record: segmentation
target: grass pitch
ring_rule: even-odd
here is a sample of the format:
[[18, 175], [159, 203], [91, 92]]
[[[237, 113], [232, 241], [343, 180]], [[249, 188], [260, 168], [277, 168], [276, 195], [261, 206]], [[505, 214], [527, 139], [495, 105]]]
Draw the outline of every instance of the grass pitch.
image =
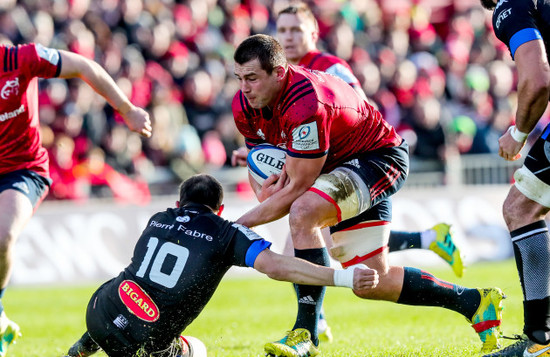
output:
[[[334, 343], [321, 345], [322, 356], [352, 357], [381, 356], [477, 356], [481, 344], [477, 335], [460, 314], [439, 308], [406, 306], [383, 302], [361, 300], [345, 288], [328, 288], [325, 300], [325, 311], [335, 339]], [[250, 279], [227, 279], [222, 283], [209, 304], [196, 321], [184, 333], [198, 337], [206, 344], [210, 357], [232, 357], [263, 356], [263, 343], [281, 338], [286, 330], [292, 328], [296, 310], [295, 296], [290, 284], [262, 278]], [[9, 348], [8, 357], [62, 356], [85, 330], [84, 316], [88, 299], [99, 284], [93, 286], [52, 288], [9, 288], [3, 300], [8, 316], [19, 324], [23, 333], [17, 344]], [[439, 278], [470, 287], [483, 287], [498, 286], [509, 296], [505, 301], [503, 328], [505, 336], [521, 332], [523, 315], [521, 290], [514, 262], [510, 260], [496, 263], [480, 263], [469, 267], [463, 279], [456, 278], [448, 268], [427, 269]], [[105, 357], [102, 352], [96, 356]]]

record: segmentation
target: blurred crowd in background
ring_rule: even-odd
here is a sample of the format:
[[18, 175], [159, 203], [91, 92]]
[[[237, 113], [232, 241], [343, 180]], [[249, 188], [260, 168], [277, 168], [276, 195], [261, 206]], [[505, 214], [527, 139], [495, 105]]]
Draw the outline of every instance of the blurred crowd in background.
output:
[[[214, 170], [230, 166], [230, 156], [243, 142], [233, 123], [231, 101], [239, 86], [233, 74], [233, 50], [245, 37], [258, 33], [275, 34], [275, 14], [289, 4], [287, 0], [1, 0], [0, 5], [0, 42], [9, 41], [15, 44], [34, 42], [51, 47], [73, 51], [99, 62], [116, 81], [134, 104], [149, 110], [153, 123], [153, 138], [143, 139], [128, 130], [115, 112], [82, 81], [49, 80], [40, 82], [40, 113], [44, 145], [50, 150], [53, 185], [49, 199], [85, 199], [91, 196], [111, 196], [124, 201], [143, 203], [153, 194], [172, 193], [172, 185], [197, 172]], [[498, 152], [498, 138], [514, 120], [516, 75], [509, 51], [494, 36], [489, 12], [482, 9], [476, 0], [353, 0], [349, 1], [316, 0], [307, 2], [315, 13], [320, 25], [319, 49], [332, 53], [348, 61], [369, 96], [390, 124], [394, 125], [411, 146], [412, 170], [422, 170], [426, 162], [430, 168], [443, 170], [446, 160], [456, 155]], [[545, 116], [540, 125], [549, 121]]]

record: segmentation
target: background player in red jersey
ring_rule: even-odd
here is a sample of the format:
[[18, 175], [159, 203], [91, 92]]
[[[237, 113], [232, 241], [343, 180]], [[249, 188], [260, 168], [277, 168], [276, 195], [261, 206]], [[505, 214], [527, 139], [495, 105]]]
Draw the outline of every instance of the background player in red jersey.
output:
[[[483, 343], [483, 350], [490, 351], [498, 345], [503, 295], [499, 288], [470, 289], [439, 280], [427, 272], [414, 268], [390, 266], [387, 259], [387, 247], [391, 218], [391, 196], [401, 188], [408, 173], [408, 146], [382, 116], [346, 83], [326, 73], [308, 70], [287, 63], [284, 51], [278, 41], [271, 36], [255, 35], [244, 40], [234, 53], [235, 73], [242, 89], [235, 95], [232, 105], [235, 122], [249, 148], [264, 142], [284, 148], [287, 152], [286, 163], [277, 183], [256, 188], [259, 197], [269, 197], [238, 219], [238, 223], [251, 227], [270, 222], [289, 214], [290, 229], [296, 256], [320, 265], [329, 265], [328, 253], [320, 233], [321, 228], [330, 227], [334, 245], [331, 249], [331, 254], [345, 266], [363, 262], [380, 273], [379, 285], [372, 290], [354, 291], [361, 298], [384, 300], [410, 305], [437, 306], [457, 311], [470, 320]], [[280, 356], [314, 356], [318, 354], [317, 323], [324, 294], [324, 287], [297, 285], [298, 299], [298, 316], [292, 331], [280, 341], [266, 344], [265, 351], [269, 354]]]
[[[134, 106], [100, 65], [80, 55], [66, 51], [47, 48], [38, 44], [27, 44], [18, 46], [4, 45], [0, 46], [0, 206], [2, 210], [0, 217], [0, 299], [4, 293], [11, 273], [14, 245], [23, 228], [48, 192], [50, 183], [47, 150], [42, 147], [39, 129], [38, 106], [38, 89], [37, 78], [80, 78], [87, 82], [95, 91], [106, 99], [109, 103], [124, 119], [130, 129], [146, 137], [151, 136], [151, 126], [148, 113], [142, 109]], [[4, 356], [8, 345], [15, 340], [20, 333], [17, 325], [8, 319], [0, 302], [0, 356]]]
[[[87, 332], [70, 349], [68, 356], [81, 357], [90, 356], [101, 347], [107, 355], [115, 357], [164, 356], [193, 357], [193, 353], [188, 354], [180, 352], [185, 342], [179, 339], [180, 334], [200, 313], [213, 295], [225, 273], [234, 265], [253, 268], [268, 275], [271, 279], [300, 282], [306, 284], [325, 284], [360, 289], [369, 289], [377, 284], [377, 272], [362, 265], [345, 270], [316, 266], [302, 260], [277, 254], [268, 249], [272, 244], [244, 226], [225, 220], [218, 216], [223, 200], [223, 190], [221, 184], [210, 175], [200, 174], [191, 177], [182, 183], [177, 208], [169, 208], [152, 216], [136, 244], [131, 262], [117, 277], [106, 282], [92, 295], [86, 313]], [[142, 304], [136, 301], [147, 301], [146, 313]], [[130, 292], [138, 298], [130, 299]]]

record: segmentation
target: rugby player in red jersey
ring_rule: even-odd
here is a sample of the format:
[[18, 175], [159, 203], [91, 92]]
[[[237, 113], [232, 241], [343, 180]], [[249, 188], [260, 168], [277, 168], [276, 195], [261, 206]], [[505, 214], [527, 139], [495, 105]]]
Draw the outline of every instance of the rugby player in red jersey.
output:
[[[24, 227], [48, 192], [51, 181], [49, 177], [47, 151], [41, 144], [38, 113], [38, 85], [37, 78], [81, 78], [108, 101], [111, 106], [121, 114], [130, 129], [146, 137], [151, 135], [151, 126], [148, 113], [134, 106], [117, 86], [113, 80], [100, 65], [80, 55], [71, 52], [48, 48], [38, 44], [27, 44], [18, 46], [0, 45], [0, 205], [2, 212], [0, 216], [0, 299], [4, 293], [11, 273], [14, 244]], [[4, 356], [8, 345], [14, 341], [20, 334], [18, 325], [8, 319], [0, 302], [0, 356]]]
[[[286, 57], [289, 63], [311, 69], [327, 72], [340, 78], [353, 87], [362, 98], [367, 98], [359, 82], [348, 63], [342, 59], [329, 53], [319, 51], [316, 46], [319, 36], [318, 24], [310, 8], [304, 3], [296, 3], [281, 10], [278, 14], [276, 24], [277, 31], [276, 36], [285, 51]], [[449, 224], [439, 222], [430, 229], [421, 232], [391, 231], [388, 243], [389, 253], [406, 249], [431, 249], [450, 265], [457, 276], [462, 277], [464, 270], [464, 266], [460, 252], [453, 239]], [[320, 341], [332, 342], [333, 337], [325, 317], [324, 311], [321, 311], [320, 320], [318, 324], [319, 332]], [[323, 237], [327, 246], [332, 245], [328, 228], [322, 230]], [[289, 235], [285, 247], [285, 254], [292, 254], [292, 241]], [[241, 148], [235, 154], [245, 156], [249, 150], [245, 148]]]
[[[483, 343], [483, 351], [490, 351], [497, 347], [499, 339], [503, 294], [499, 288], [471, 289], [439, 280], [429, 273], [415, 268], [390, 266], [386, 257], [391, 218], [391, 196], [401, 188], [407, 176], [409, 161], [407, 144], [370, 104], [361, 97], [345, 82], [326, 73], [288, 64], [283, 48], [272, 36], [256, 35], [244, 40], [234, 53], [235, 73], [242, 89], [236, 93], [232, 105], [234, 120], [249, 149], [261, 143], [268, 143], [286, 149], [287, 157], [285, 166], [277, 182], [266, 180], [262, 187], [253, 184], [261, 203], [239, 218], [236, 222], [251, 227], [270, 222], [289, 214], [290, 229], [295, 249], [295, 256], [320, 265], [329, 266], [328, 253], [320, 233], [320, 228], [329, 227], [334, 243], [330, 253], [345, 267], [358, 263], [363, 263], [379, 272], [379, 285], [374, 289], [355, 292], [359, 297], [396, 302], [401, 304], [443, 307], [460, 313], [470, 320]], [[298, 296], [298, 314], [293, 329], [282, 340], [264, 345], [266, 353], [278, 356], [314, 356], [318, 354], [317, 322], [324, 295], [324, 287], [296, 285]]]
[[[318, 51], [316, 46], [319, 36], [318, 24], [310, 8], [304, 3], [297, 3], [281, 10], [277, 18], [277, 38], [285, 51], [286, 57], [289, 63], [315, 70], [323, 71], [336, 76], [340, 78], [353, 87], [362, 98], [367, 98], [352, 70], [348, 63], [340, 58], [329, 53]], [[392, 231], [389, 240], [389, 252], [407, 249], [420, 248], [433, 250], [445, 260], [452, 267], [455, 274], [460, 277], [463, 275], [464, 267], [460, 253], [453, 241], [449, 224], [439, 223], [429, 230], [422, 232], [404, 232]]]

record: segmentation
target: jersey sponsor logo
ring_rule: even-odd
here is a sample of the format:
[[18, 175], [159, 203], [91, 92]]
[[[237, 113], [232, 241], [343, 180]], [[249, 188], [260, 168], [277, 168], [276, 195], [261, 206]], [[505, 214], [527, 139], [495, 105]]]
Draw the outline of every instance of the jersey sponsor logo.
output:
[[154, 227], [158, 228], [165, 229], [169, 230], [173, 228], [175, 226], [172, 224], [166, 224], [152, 220], [149, 225], [150, 227]]
[[344, 164], [349, 165], [351, 165], [357, 168], [361, 168], [360, 164], [358, 159], [353, 159], [349, 161], [344, 163]]
[[4, 122], [5, 121], [16, 117], [21, 114], [25, 112], [25, 106], [22, 104], [20, 107], [13, 111], [0, 114], [0, 122]]
[[37, 43], [36, 47], [38, 55], [42, 58], [49, 62], [53, 65], [57, 66], [59, 62], [60, 56], [59, 58], [59, 53], [57, 50], [45, 47]]
[[3, 86], [1, 91], [0, 92], [0, 97], [5, 100], [7, 100], [12, 94], [14, 95], [18, 95], [19, 93], [19, 80], [17, 76], [15, 79], [10, 81], [6, 81], [5, 85]]
[[242, 225], [237, 223], [233, 223], [232, 226], [236, 228], [242, 233], [250, 240], [254, 240], [261, 239], [263, 238], [250, 229]]
[[296, 128], [292, 131], [292, 135], [293, 139], [292, 144], [292, 148], [296, 150], [308, 151], [309, 150], [316, 150], [320, 148], [317, 126], [316, 122], [312, 122], [307, 124], [301, 125]]
[[507, 18], [511, 15], [512, 10], [513, 9], [509, 8], [500, 13], [498, 16], [495, 24], [497, 28], [499, 28], [501, 24], [501, 22]]
[[120, 314], [113, 320], [113, 324], [119, 328], [120, 329], [125, 329], [128, 325], [129, 321], [122, 315]]
[[495, 7], [495, 11], [498, 10], [499, 7], [505, 3], [509, 2], [507, 1], [509, 0], [499, 0]]
[[264, 140], [266, 139], [265, 135], [261, 129], [258, 129], [257, 133], [256, 134], [261, 138]]
[[177, 218], [176, 216], [176, 221], [183, 223], [189, 222], [190, 221], [190, 217], [188, 216], [178, 216]]
[[119, 286], [118, 292], [121, 300], [131, 313], [132, 313], [142, 320], [149, 322], [157, 321], [160, 315], [158, 307], [145, 291], [136, 283], [130, 280], [124, 280]]
[[177, 229], [177, 230], [182, 232], [187, 235], [191, 236], [195, 238], [200, 238], [210, 242], [213, 241], [213, 237], [204, 233], [200, 232], [196, 230], [187, 229], [184, 225], [179, 225]]

